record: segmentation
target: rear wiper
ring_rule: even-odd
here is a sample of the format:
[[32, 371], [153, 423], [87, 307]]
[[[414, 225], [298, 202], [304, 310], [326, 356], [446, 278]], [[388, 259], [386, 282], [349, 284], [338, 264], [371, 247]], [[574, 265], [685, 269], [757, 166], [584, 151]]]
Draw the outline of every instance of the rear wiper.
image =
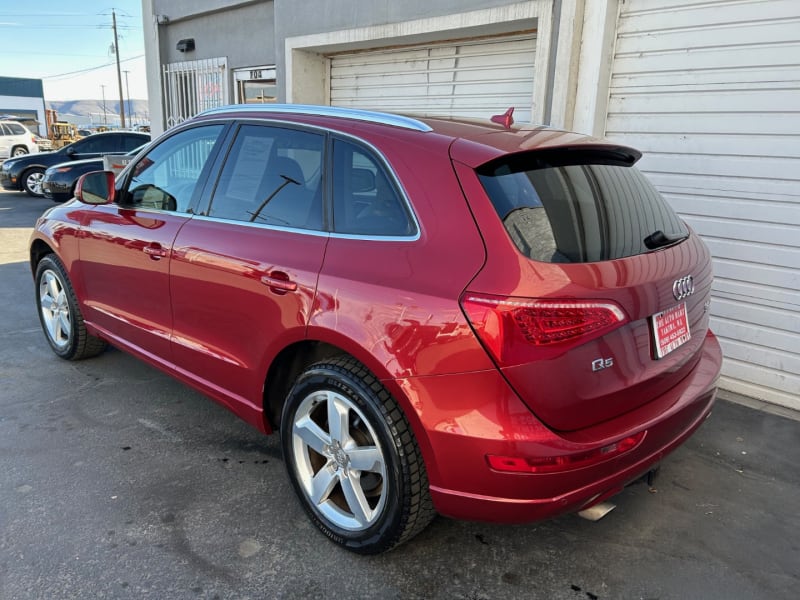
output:
[[662, 230], [657, 230], [643, 239], [643, 243], [647, 249], [652, 250], [669, 246], [682, 241], [688, 238], [689, 234], [665, 234]]

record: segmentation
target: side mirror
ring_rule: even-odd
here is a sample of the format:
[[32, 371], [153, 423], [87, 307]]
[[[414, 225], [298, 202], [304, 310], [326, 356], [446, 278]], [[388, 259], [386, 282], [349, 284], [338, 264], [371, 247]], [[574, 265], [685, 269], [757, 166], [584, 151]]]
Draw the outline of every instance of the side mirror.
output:
[[115, 179], [114, 174], [110, 171], [94, 171], [83, 175], [79, 178], [76, 188], [75, 195], [78, 200], [86, 204], [97, 205], [111, 204], [115, 198]]
[[65, 152], [67, 155], [71, 157], [75, 154], [76, 154], [76, 150], [72, 147], [70, 146], [66, 148]]

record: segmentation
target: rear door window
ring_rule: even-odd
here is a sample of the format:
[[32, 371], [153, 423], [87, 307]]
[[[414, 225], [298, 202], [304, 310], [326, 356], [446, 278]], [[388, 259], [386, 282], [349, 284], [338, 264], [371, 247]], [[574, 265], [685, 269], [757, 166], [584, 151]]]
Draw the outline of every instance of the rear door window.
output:
[[110, 135], [92, 136], [83, 139], [74, 143], [72, 147], [76, 154], [97, 154], [121, 152], [121, 136], [112, 134]]
[[238, 131], [216, 186], [208, 215], [213, 217], [287, 227], [318, 230], [322, 229], [323, 191], [322, 167], [324, 154], [325, 137], [317, 133], [269, 126], [243, 125]]
[[12, 135], [24, 135], [27, 131], [22, 125], [15, 123], [10, 123], [6, 126], [10, 129]]
[[531, 155], [528, 160], [519, 156], [494, 162], [478, 169], [479, 178], [511, 238], [522, 253], [532, 259], [545, 262], [574, 263], [606, 261], [640, 254], [679, 242], [688, 237], [688, 230], [651, 183], [633, 166], [618, 164], [596, 152], [576, 152], [566, 160], [561, 156], [549, 161], [547, 155]]
[[141, 146], [148, 141], [144, 138], [139, 136], [125, 135], [122, 141], [122, 151], [127, 152], [131, 151]]

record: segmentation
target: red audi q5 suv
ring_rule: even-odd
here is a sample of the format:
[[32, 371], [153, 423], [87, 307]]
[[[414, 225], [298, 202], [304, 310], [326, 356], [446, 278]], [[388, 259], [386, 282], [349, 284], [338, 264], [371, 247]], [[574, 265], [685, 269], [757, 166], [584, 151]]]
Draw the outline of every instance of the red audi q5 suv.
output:
[[455, 518], [523, 522], [590, 508], [652, 470], [706, 419], [714, 401], [722, 353], [707, 323], [712, 274], [708, 249], [634, 166], [641, 153], [615, 143], [543, 127], [513, 124], [509, 114], [489, 121], [414, 117], [330, 107], [274, 105], [225, 107], [208, 111], [163, 134], [117, 177], [100, 171], [82, 176], [74, 201], [50, 209], [39, 219], [29, 246], [39, 314], [47, 341], [58, 356], [71, 361], [100, 354], [109, 343], [140, 358], [210, 396], [264, 433], [279, 431], [289, 477], [310, 519], [331, 539], [350, 550], [369, 554], [388, 550], [422, 530], [437, 512]]

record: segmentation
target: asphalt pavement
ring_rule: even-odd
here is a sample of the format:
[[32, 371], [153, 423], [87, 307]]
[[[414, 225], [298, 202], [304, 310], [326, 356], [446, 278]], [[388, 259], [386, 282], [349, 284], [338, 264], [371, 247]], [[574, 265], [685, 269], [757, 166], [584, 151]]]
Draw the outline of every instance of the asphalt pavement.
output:
[[378, 557], [355, 556], [331, 544], [309, 523], [287, 480], [276, 436], [265, 437], [210, 400], [134, 358], [112, 349], [95, 359], [74, 363], [59, 360], [50, 350], [39, 328], [26, 244], [35, 218], [53, 203], [16, 193], [0, 193], [0, 599], [176, 598], [199, 599], [320, 598], [441, 599], [794, 599], [800, 597], [800, 422], [794, 412], [756, 409], [723, 398], [695, 436], [665, 461], [653, 488], [638, 482], [613, 499], [618, 508], [596, 524], [572, 515], [541, 523], [510, 526], [437, 519], [425, 532], [392, 552]]

